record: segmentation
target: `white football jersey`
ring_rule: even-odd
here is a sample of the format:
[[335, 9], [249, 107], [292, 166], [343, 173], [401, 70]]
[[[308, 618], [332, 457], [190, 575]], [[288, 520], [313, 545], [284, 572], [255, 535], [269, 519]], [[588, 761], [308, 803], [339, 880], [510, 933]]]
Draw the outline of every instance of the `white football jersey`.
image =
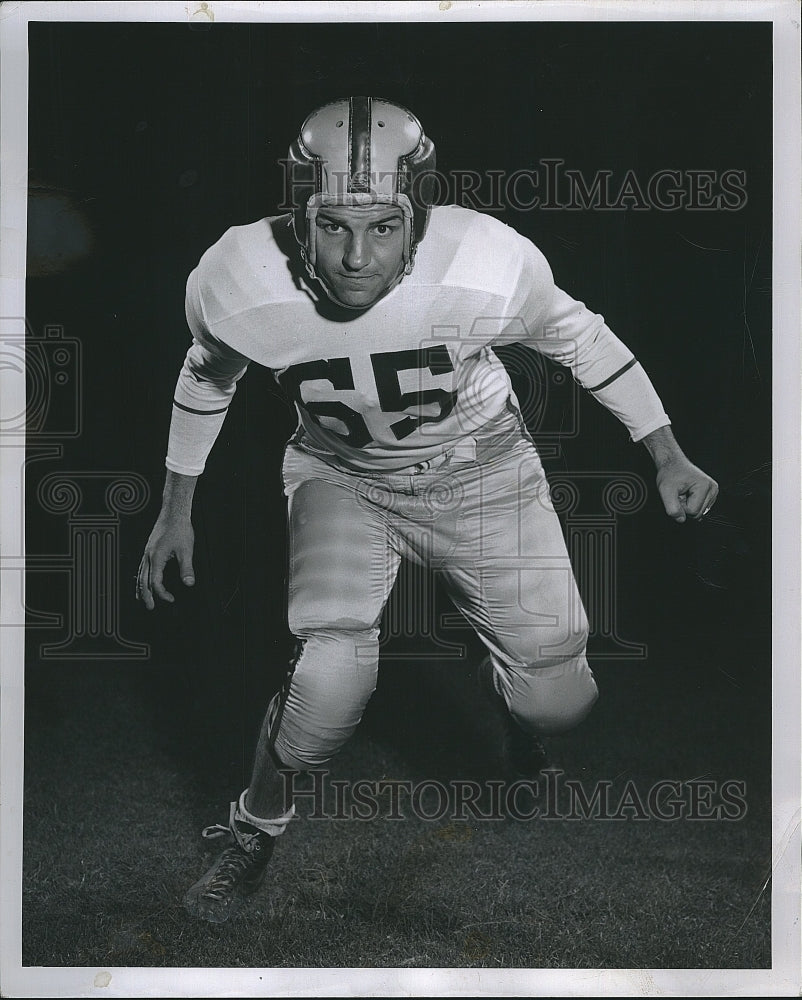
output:
[[623, 420], [635, 441], [669, 421], [650, 382], [630, 352], [595, 313], [556, 287], [545, 258], [530, 241], [492, 217], [457, 207], [435, 207], [412, 272], [366, 312], [357, 312], [334, 306], [303, 268], [288, 215], [230, 229], [205, 254], [187, 282], [186, 313], [194, 340], [178, 380], [167, 461], [168, 469], [188, 475], [200, 475], [238, 381], [251, 361], [268, 367], [296, 405], [307, 442], [316, 450], [356, 470], [397, 470], [435, 457], [486, 425], [514, 399], [509, 379], [492, 347], [515, 342], [526, 344], [572, 369], [575, 378]]

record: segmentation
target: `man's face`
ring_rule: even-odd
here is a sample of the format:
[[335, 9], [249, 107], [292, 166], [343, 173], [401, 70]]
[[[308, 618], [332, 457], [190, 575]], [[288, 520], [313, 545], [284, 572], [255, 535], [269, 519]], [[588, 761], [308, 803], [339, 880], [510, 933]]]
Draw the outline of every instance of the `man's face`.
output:
[[316, 219], [316, 249], [315, 272], [338, 302], [351, 308], [366, 309], [373, 305], [392, 288], [404, 270], [404, 221], [401, 209], [393, 205], [372, 205], [368, 206], [324, 206], [319, 209]]

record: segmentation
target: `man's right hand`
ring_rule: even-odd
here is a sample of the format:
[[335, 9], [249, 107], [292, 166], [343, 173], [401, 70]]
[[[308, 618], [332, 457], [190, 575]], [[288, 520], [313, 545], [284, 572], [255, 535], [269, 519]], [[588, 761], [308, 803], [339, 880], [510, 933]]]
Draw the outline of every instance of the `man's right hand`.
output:
[[175, 597], [163, 586], [163, 575], [166, 564], [172, 557], [177, 560], [181, 581], [187, 586], [193, 586], [195, 582], [193, 566], [194, 533], [189, 516], [159, 517], [147, 542], [137, 575], [136, 590], [136, 599], [142, 601], [148, 610], [152, 611], [155, 606], [154, 596], [168, 603], [174, 603]]

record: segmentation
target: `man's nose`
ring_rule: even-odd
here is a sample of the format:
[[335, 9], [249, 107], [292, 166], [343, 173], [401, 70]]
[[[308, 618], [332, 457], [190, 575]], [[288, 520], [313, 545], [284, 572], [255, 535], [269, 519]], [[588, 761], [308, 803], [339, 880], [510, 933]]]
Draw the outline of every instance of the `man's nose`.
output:
[[357, 271], [364, 269], [369, 262], [370, 258], [370, 252], [366, 234], [362, 233], [352, 233], [348, 240], [343, 258], [344, 265], [348, 270]]

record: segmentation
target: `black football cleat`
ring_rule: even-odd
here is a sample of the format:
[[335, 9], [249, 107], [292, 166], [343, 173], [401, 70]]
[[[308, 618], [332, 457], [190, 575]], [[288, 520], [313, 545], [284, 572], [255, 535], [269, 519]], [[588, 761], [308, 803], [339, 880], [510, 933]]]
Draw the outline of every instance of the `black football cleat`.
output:
[[506, 768], [515, 779], [536, 779], [541, 772], [549, 766], [549, 759], [547, 750], [539, 738], [525, 733], [513, 720], [509, 713], [505, 726], [505, 734], [503, 748], [503, 759]]
[[246, 851], [236, 842], [224, 849], [215, 862], [202, 878], [189, 889], [184, 898], [185, 909], [194, 918], [213, 923], [223, 923], [229, 920], [239, 909], [243, 901], [260, 887], [264, 879], [268, 864], [274, 848], [274, 838], [258, 833], [260, 844], [250, 851]]
[[[240, 803], [232, 802], [228, 828], [219, 824], [205, 828], [202, 835], [208, 839], [225, 836], [232, 842], [224, 849], [210, 869], [189, 889], [184, 898], [184, 907], [191, 916], [212, 923], [225, 923], [236, 913], [245, 899], [259, 888], [262, 883], [275, 846], [275, 838], [242, 819], [244, 791]], [[277, 825], [285, 824], [286, 820], [278, 820]]]

